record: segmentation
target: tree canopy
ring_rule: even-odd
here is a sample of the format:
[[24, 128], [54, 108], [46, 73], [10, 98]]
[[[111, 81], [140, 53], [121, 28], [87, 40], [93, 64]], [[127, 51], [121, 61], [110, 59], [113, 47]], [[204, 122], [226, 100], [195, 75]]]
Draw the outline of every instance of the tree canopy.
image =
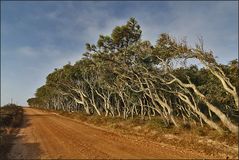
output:
[[[148, 41], [140, 39], [142, 32], [139, 24], [134, 18], [130, 18], [125, 25], [115, 27], [110, 35], [100, 35], [97, 44], [86, 44], [86, 51], [83, 58], [78, 61], [73, 65], [67, 64], [60, 69], [57, 69], [47, 76], [46, 84], [37, 89], [35, 97], [28, 99], [28, 104], [33, 107], [38, 107], [51, 109], [84, 112], [90, 115], [96, 114], [106, 116], [129, 118], [140, 117], [143, 119], [149, 119], [153, 116], [160, 116], [164, 121], [166, 126], [173, 126], [177, 127], [181, 125], [180, 118], [185, 123], [195, 123], [202, 126], [207, 125], [221, 133], [226, 130], [237, 133], [237, 123], [234, 115], [238, 113], [238, 60], [233, 60], [227, 65], [218, 63], [215, 58], [212, 51], [205, 51], [201, 40], [193, 47], [189, 47], [185, 40], [181, 41], [177, 41], [165, 32], [160, 35], [155, 46]], [[202, 69], [195, 65], [186, 65], [192, 59], [196, 59], [203, 65]]]

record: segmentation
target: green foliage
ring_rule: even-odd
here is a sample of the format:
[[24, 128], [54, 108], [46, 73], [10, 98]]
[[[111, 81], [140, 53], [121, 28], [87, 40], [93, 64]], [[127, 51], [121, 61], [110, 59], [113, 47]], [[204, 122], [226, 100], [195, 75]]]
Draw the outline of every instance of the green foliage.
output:
[[141, 35], [142, 31], [141, 32], [140, 27], [137, 22], [134, 18], [130, 18], [126, 25], [120, 26], [115, 27], [111, 35], [113, 43], [114, 43], [117, 48], [117, 49], [122, 48], [126, 48], [131, 45], [135, 43], [140, 40]]
[[[141, 40], [141, 36], [142, 32], [138, 23], [134, 18], [130, 18], [126, 24], [121, 26], [116, 26], [113, 30], [111, 35], [100, 35], [96, 45], [87, 43], [86, 48], [85, 57], [81, 59], [74, 64], [67, 64], [60, 69], [56, 69], [46, 77], [46, 84], [36, 90], [35, 98], [30, 98], [27, 103], [31, 106], [52, 109], [74, 111], [80, 112], [84, 111], [88, 114], [95, 114], [116, 117], [114, 116], [133, 117], [138, 117], [151, 119], [151, 115], [160, 116], [163, 122], [167, 126], [172, 123], [172, 117], [175, 116], [186, 119], [185, 121], [195, 121], [199, 124], [199, 115], [183, 101], [178, 97], [179, 93], [189, 97], [189, 99], [197, 108], [201, 112], [209, 119], [214, 120], [217, 115], [209, 113], [207, 106], [199, 96], [191, 89], [184, 88], [177, 83], [166, 83], [172, 81], [172, 74], [185, 84], [192, 83], [209, 101], [229, 117], [233, 114], [232, 108], [236, 106], [232, 96], [223, 86], [221, 82], [212, 72], [219, 68], [224, 72], [219, 74], [229, 83], [230, 83], [238, 89], [238, 60], [233, 60], [227, 65], [218, 64], [213, 56], [212, 52], [205, 52], [202, 45], [198, 45], [194, 48], [188, 47], [185, 41], [177, 41], [166, 33], [160, 34], [159, 38], [154, 46], [148, 41]], [[187, 60], [192, 58], [198, 60], [205, 66], [201, 69], [196, 65], [186, 66]], [[155, 122], [160, 125], [162, 122]]]
[[20, 125], [22, 121], [23, 114], [23, 110], [22, 107], [18, 106], [14, 104], [8, 104], [6, 105], [1, 107], [0, 110], [0, 121], [1, 133], [4, 126], [5, 127], [16, 127]]

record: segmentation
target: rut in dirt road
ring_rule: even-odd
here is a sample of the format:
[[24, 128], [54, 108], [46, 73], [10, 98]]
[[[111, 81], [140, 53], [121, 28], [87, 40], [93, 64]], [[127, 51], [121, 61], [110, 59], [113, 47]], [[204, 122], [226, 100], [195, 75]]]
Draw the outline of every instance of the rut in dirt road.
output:
[[73, 158], [77, 159], [84, 158], [106, 158], [110, 159], [115, 158], [132, 158], [136, 159], [149, 158], [209, 158], [199, 153], [191, 151], [183, 151], [172, 147], [164, 146], [162, 144], [141, 139], [117, 134], [83, 124], [55, 114], [30, 108], [25, 108], [24, 111], [25, 116], [23, 125], [16, 139], [11, 151], [8, 156], [10, 159], [29, 158], [35, 159], [46, 158]]

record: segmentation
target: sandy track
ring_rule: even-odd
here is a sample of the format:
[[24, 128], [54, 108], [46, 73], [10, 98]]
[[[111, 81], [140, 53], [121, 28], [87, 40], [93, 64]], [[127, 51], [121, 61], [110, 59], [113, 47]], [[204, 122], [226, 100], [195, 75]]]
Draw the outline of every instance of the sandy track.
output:
[[148, 141], [137, 137], [120, 135], [80, 123], [49, 112], [42, 112], [42, 111], [30, 108], [25, 108], [24, 111], [25, 116], [24, 119], [24, 123], [18, 134], [11, 151], [8, 156], [11, 159], [28, 159], [62, 158], [66, 159], [73, 158], [75, 159], [88, 158], [92, 159], [97, 158], [105, 159], [122, 158], [132, 159], [153, 158], [172, 158], [176, 159], [181, 158], [210, 158], [194, 151], [183, 151], [174, 147], [171, 147], [155, 142]]

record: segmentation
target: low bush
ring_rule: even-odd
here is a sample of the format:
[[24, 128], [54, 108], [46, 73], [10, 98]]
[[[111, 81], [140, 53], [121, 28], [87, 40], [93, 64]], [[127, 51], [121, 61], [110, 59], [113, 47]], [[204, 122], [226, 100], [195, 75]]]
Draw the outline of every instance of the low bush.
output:
[[7, 104], [9, 105], [2, 106], [0, 109], [0, 154], [2, 159], [7, 159], [7, 154], [10, 150], [12, 145], [13, 137], [15, 136], [12, 132], [16, 130], [14, 128], [18, 127], [22, 124], [23, 116], [23, 108], [14, 104]]
[[18, 106], [14, 104], [9, 104], [7, 105], [6, 105], [0, 108], [0, 125], [1, 129], [3, 127], [17, 127], [21, 124], [23, 116], [23, 111], [22, 107]]

